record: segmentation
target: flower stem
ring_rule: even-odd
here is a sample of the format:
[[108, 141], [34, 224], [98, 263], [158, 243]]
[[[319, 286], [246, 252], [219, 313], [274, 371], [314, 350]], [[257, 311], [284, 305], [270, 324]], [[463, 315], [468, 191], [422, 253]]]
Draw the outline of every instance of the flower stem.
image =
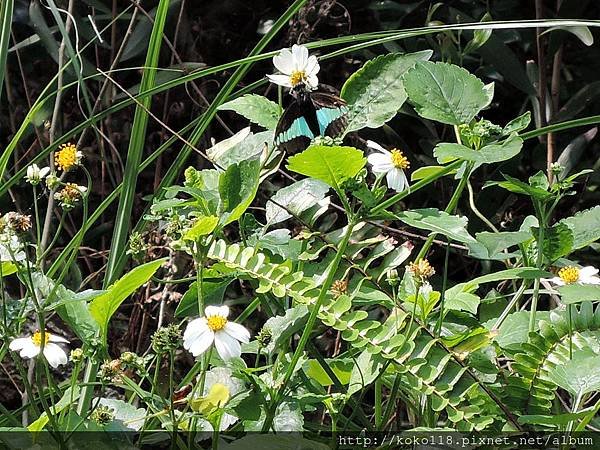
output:
[[341, 242], [336, 255], [329, 267], [326, 278], [322, 286], [318, 296], [314, 304], [299, 342], [276, 395], [273, 398], [262, 428], [262, 432], [266, 432], [271, 428], [273, 421], [276, 409], [284, 394], [287, 386], [294, 372], [295, 367], [304, 351], [306, 345], [315, 326], [319, 310], [334, 279], [335, 274], [342, 259], [354, 227], [355, 223], [352, 221], [348, 223], [346, 232]]

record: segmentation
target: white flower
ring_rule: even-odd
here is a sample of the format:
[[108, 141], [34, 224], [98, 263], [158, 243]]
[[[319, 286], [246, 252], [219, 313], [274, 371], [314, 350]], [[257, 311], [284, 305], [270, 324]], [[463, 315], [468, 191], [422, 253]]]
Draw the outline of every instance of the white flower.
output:
[[240, 342], [246, 343], [249, 342], [250, 334], [246, 328], [239, 324], [227, 320], [229, 313], [229, 308], [226, 306], [207, 306], [204, 312], [206, 317], [201, 317], [193, 320], [189, 323], [184, 333], [184, 348], [188, 350], [195, 356], [202, 354], [214, 343], [219, 356], [224, 360], [241, 356], [241, 347]]
[[7, 233], [2, 233], [0, 236], [0, 262], [17, 262], [25, 260], [26, 256], [25, 252], [23, 250], [23, 245], [16, 235]]
[[386, 174], [387, 185], [398, 192], [402, 192], [409, 187], [409, 182], [404, 172], [410, 165], [410, 163], [400, 150], [395, 149], [388, 151], [378, 144], [369, 140], [366, 145], [377, 152], [368, 156], [368, 161], [372, 166], [373, 173], [378, 174]]
[[27, 182], [33, 185], [36, 185], [40, 183], [42, 179], [43, 179], [48, 175], [50, 171], [50, 167], [46, 167], [40, 168], [37, 164], [33, 164], [28, 166], [25, 178]]
[[280, 74], [267, 75], [270, 81], [281, 86], [292, 88], [302, 83], [310, 90], [316, 89], [318, 85], [318, 79], [317, 74], [320, 69], [316, 56], [309, 56], [308, 50], [305, 46], [297, 45], [293, 45], [292, 49], [282, 49], [279, 54], [273, 57], [273, 63]]
[[560, 286], [570, 284], [600, 284], [600, 277], [597, 276], [599, 270], [591, 266], [580, 268], [573, 266], [568, 266], [561, 268], [558, 272], [558, 276], [547, 280], [545, 280]]
[[[66, 352], [61, 347], [56, 344], [57, 342], [64, 343], [70, 342], [59, 336], [52, 335], [45, 330], [44, 337], [45, 342], [43, 352], [44, 357], [53, 368], [57, 368], [59, 365], [66, 364], [68, 360]], [[17, 338], [10, 342], [9, 348], [14, 351], [20, 351], [20, 356], [24, 358], [31, 358], [35, 357], [40, 353], [42, 338], [40, 331], [36, 331], [32, 336], [21, 338]]]

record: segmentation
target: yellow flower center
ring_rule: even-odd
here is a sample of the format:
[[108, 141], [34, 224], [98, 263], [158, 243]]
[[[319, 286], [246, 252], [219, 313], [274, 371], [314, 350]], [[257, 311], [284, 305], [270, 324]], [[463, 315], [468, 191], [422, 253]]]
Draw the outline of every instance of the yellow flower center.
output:
[[77, 164], [78, 164], [77, 149], [75, 145], [71, 143], [62, 144], [59, 151], [55, 152], [55, 162], [58, 167], [63, 171], [67, 171]]
[[410, 163], [400, 150], [394, 149], [392, 150], [391, 151], [391, 155], [392, 163], [396, 168], [401, 169], [405, 169], [409, 168], [410, 164]]
[[[41, 345], [42, 339], [42, 333], [38, 330], [33, 334], [32, 339], [31, 337], [33, 343], [38, 347], [42, 346]], [[47, 331], [45, 331], [44, 336], [44, 345], [48, 344], [50, 337], [50, 333]]]
[[215, 315], [213, 316], [208, 316], [207, 319], [207, 324], [208, 326], [213, 332], [221, 330], [224, 328], [227, 322], [227, 318], [226, 318], [222, 316]]
[[580, 270], [576, 267], [572, 266], [568, 266], [560, 269], [557, 275], [567, 284], [573, 284], [579, 280]]
[[293, 71], [290, 76], [290, 82], [292, 86], [296, 86], [298, 84], [302, 82], [306, 79], [306, 73], [303, 71]]

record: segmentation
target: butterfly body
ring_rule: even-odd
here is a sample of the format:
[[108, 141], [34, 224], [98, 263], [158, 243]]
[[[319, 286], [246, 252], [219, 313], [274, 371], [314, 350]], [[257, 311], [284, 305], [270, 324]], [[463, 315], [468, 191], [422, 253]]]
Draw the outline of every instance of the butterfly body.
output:
[[321, 92], [311, 92], [302, 86], [298, 86], [290, 91], [294, 101], [286, 108], [279, 121], [275, 133], [275, 146], [283, 149], [288, 153], [295, 153], [306, 148], [315, 137], [320, 136], [338, 137], [342, 134], [345, 128], [348, 109], [344, 100], [334, 95]]

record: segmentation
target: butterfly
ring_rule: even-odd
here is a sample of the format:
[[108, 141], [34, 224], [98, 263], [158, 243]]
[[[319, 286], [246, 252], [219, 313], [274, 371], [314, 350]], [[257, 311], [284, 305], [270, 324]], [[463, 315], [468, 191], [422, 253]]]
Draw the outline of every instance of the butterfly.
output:
[[292, 103], [286, 108], [278, 122], [275, 133], [275, 147], [282, 149], [287, 153], [291, 154], [305, 149], [315, 137], [320, 136], [339, 137], [346, 128], [348, 108], [345, 101], [334, 95], [321, 92], [311, 92], [303, 84], [299, 84], [289, 91], [293, 99]]

